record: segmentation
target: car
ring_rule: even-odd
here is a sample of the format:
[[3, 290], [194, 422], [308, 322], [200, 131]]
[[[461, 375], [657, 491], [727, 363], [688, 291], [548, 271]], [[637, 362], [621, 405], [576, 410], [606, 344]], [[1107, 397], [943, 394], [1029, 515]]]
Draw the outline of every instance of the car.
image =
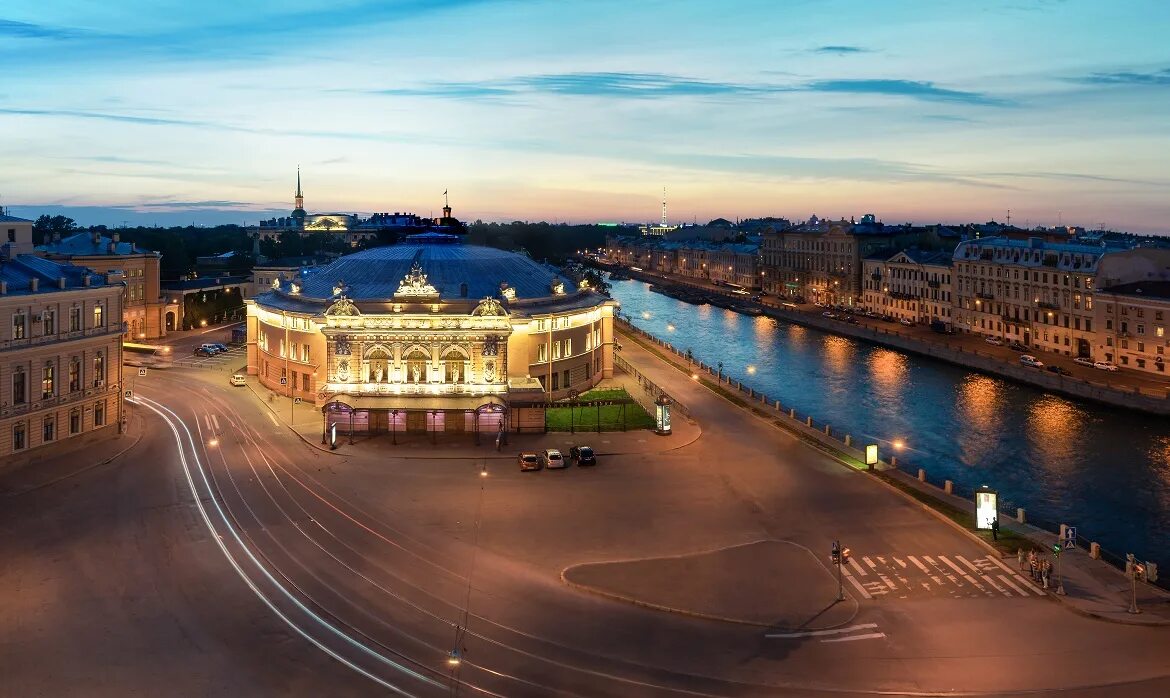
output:
[[1019, 361], [1022, 365], [1036, 368], [1044, 368], [1045, 364], [1032, 355], [1022, 355], [1019, 357]]
[[241, 374], [234, 374], [229, 378], [230, 385], [239, 387], [240, 386], [246, 386], [246, 381], [245, 376]]
[[596, 457], [592, 448], [588, 446], [575, 446], [570, 449], [570, 458], [576, 461], [579, 466], [587, 466], [596, 465]]
[[215, 347], [219, 353], [227, 352], [229, 348], [227, 345], [220, 343], [214, 343], [209, 346]]
[[826, 311], [822, 313], [823, 317], [831, 319], [835, 319], [836, 318], [836, 314], [832, 312], [828, 311]]
[[1091, 358], [1087, 357], [1077, 357], [1073, 359], [1073, 362], [1079, 365], [1090, 367], [1094, 367], [1094, 362]]
[[195, 347], [194, 354], [196, 356], [215, 356], [218, 352], [205, 346]]
[[904, 318], [900, 320], [899, 319], [899, 323], [904, 326], [910, 327], [914, 326], [915, 323], [912, 321]]
[[226, 349], [226, 346], [224, 349], [220, 349], [221, 345], [213, 343], [204, 343], [199, 346], [199, 349], [202, 349], [209, 353], [207, 355], [212, 355], [220, 353]]
[[1003, 346], [1003, 341], [997, 337], [991, 336], [987, 336], [984, 341], [988, 344], [996, 346]]
[[1026, 351], [1027, 347], [1023, 344], [1018, 341], [1013, 341], [1009, 346], [1012, 350], [1021, 352]]
[[1072, 375], [1071, 371], [1062, 367], [1054, 365], [1050, 365], [1045, 369], [1048, 371], [1063, 376], [1068, 376]]
[[518, 454], [518, 463], [521, 471], [530, 471], [539, 470], [543, 467], [542, 462], [536, 453], [526, 452], [522, 452]]
[[1113, 372], [1114, 371], [1118, 371], [1119, 367], [1111, 362], [1105, 361], [1098, 361], [1093, 364], [1094, 368]]
[[550, 469], [558, 469], [567, 467], [567, 463], [561, 453], [556, 449], [547, 449], [542, 452], [541, 457], [544, 466]]

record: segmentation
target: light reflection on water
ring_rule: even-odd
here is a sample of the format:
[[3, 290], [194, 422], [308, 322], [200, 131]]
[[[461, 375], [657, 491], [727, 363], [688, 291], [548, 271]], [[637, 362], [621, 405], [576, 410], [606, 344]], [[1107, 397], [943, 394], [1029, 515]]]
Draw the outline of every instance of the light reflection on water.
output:
[[952, 478], [962, 493], [984, 484], [998, 488], [1004, 509], [1026, 506], [1030, 520], [1077, 524], [1081, 536], [1117, 553], [1136, 552], [1141, 557], [1170, 562], [1170, 420], [1078, 402], [952, 366], [761, 317], [745, 316], [713, 306], [693, 306], [649, 291], [645, 283], [628, 281], [612, 283], [614, 296], [638, 326], [711, 365], [723, 361], [723, 373], [819, 420], [864, 442], [881, 444], [883, 458], [892, 455], [891, 441], [904, 438], [907, 448], [897, 454], [900, 466], [912, 472], [924, 467], [933, 483]]

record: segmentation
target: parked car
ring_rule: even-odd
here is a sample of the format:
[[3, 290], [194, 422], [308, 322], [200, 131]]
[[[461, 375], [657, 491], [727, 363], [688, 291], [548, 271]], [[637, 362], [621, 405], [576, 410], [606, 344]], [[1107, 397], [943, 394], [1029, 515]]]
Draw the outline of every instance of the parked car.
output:
[[1119, 370], [1118, 366], [1110, 362], [1106, 361], [1098, 361], [1093, 364], [1094, 368], [1113, 372]]
[[227, 345], [220, 343], [214, 343], [209, 346], [215, 347], [219, 352], [227, 352], [229, 348]]
[[587, 466], [596, 465], [596, 457], [592, 448], [588, 446], [575, 446], [570, 449], [570, 458], [576, 461], [579, 466]]
[[988, 344], [996, 346], [1003, 346], [1003, 341], [997, 337], [991, 336], [987, 336], [984, 341]]
[[246, 386], [246, 381], [245, 376], [240, 374], [233, 374], [229, 379], [231, 386]]
[[1072, 360], [1076, 364], [1088, 367], [1094, 367], [1094, 362], [1091, 358], [1087, 357], [1077, 357]]
[[1062, 367], [1054, 365], [1050, 365], [1045, 369], [1048, 371], [1063, 376], [1068, 376], [1072, 375], [1070, 371]]
[[521, 471], [525, 471], [540, 470], [542, 467], [542, 462], [536, 453], [527, 453], [523, 452], [518, 455], [518, 463]]
[[910, 327], [914, 326], [915, 323], [912, 321], [904, 318], [899, 320], [899, 324], [903, 325], [904, 326]]
[[215, 356], [218, 352], [205, 346], [195, 347], [194, 354], [196, 356]]
[[1019, 360], [1022, 365], [1037, 368], [1044, 368], [1045, 364], [1032, 355], [1020, 355]]
[[227, 348], [220, 349], [223, 345], [212, 343], [205, 343], [201, 344], [199, 348], [205, 350], [210, 353], [207, 355], [213, 355], [225, 350]]
[[836, 316], [837, 317], [835, 313], [828, 311], [826, 311], [822, 313], [823, 317], [831, 319], [836, 319]]
[[1013, 341], [1009, 346], [1012, 350], [1019, 351], [1026, 351], [1027, 347], [1018, 341]]
[[567, 463], [558, 449], [546, 449], [541, 454], [543, 465], [550, 469], [557, 469], [567, 467]]

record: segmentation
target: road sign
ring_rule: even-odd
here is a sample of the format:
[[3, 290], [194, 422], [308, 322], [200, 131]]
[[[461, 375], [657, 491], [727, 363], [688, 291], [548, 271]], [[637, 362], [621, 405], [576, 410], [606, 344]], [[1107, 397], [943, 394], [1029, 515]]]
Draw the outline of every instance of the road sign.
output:
[[126, 390], [124, 393], [124, 397], [128, 399], [133, 397], [132, 396], [133, 394], [132, 390]]
[[294, 400], [294, 404], [300, 404], [301, 402], [301, 398], [299, 397], [295, 397]]
[[284, 386], [287, 385], [287, 377], [281, 377], [280, 380], [280, 385]]
[[1076, 527], [1072, 526], [1068, 526], [1066, 529], [1066, 536], [1064, 544], [1066, 549], [1076, 548]]
[[143, 367], [142, 367], [138, 369], [138, 376], [146, 376], [147, 374], [147, 368]]

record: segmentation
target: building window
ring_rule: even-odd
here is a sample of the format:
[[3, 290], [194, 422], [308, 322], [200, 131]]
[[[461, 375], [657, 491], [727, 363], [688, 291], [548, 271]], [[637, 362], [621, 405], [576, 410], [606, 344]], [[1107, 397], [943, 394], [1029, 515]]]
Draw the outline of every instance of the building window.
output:
[[75, 409], [70, 412], [70, 434], [78, 434], [81, 430], [81, 415], [79, 410]]
[[559, 382], [560, 374], [555, 372], [551, 374], [552, 386], [551, 390], [555, 391], [559, 389]]
[[13, 451], [22, 450], [27, 447], [25, 425], [22, 423], [18, 423], [13, 426], [12, 439], [13, 447]]
[[310, 347], [307, 343], [301, 345], [301, 361], [307, 363], [310, 361]]
[[50, 336], [55, 334], [55, 312], [52, 310], [46, 310], [42, 315], [43, 324], [42, 333], [45, 336]]
[[538, 353], [537, 362], [547, 362], [547, 352], [548, 346], [545, 342], [538, 345]]
[[567, 358], [572, 355], [571, 346], [571, 338], [566, 338], [564, 341], [564, 354]]
[[13, 404], [23, 404], [27, 402], [25, 373], [22, 367], [17, 367], [12, 376], [12, 400]]
[[94, 306], [93, 313], [93, 325], [95, 328], [104, 327], [104, 317], [103, 308], [100, 304]]
[[81, 309], [76, 307], [70, 309], [70, 319], [69, 332], [76, 332], [81, 330]]
[[81, 365], [80, 361], [77, 357], [73, 357], [70, 362], [69, 369], [69, 391], [74, 392], [81, 390], [81, 374], [80, 376]]
[[302, 375], [302, 389], [304, 392], [308, 392], [311, 390], [310, 381], [310, 376], [307, 372]]
[[93, 361], [93, 375], [94, 387], [99, 387], [104, 379], [105, 373], [105, 365], [104, 358], [101, 352], [98, 352]]
[[1156, 336], [1160, 338], [1164, 336], [1164, 327], [1162, 326], [1156, 326], [1155, 331]]
[[104, 402], [97, 402], [94, 406], [94, 426], [102, 426], [105, 422], [105, 406]]
[[49, 361], [43, 368], [42, 377], [42, 398], [49, 398], [53, 396], [54, 392], [54, 365]]
[[43, 420], [43, 442], [50, 442], [54, 440], [55, 436], [55, 419], [51, 416], [46, 416]]
[[1144, 324], [1137, 324], [1137, 334], [1140, 335], [1144, 335]]
[[557, 360], [561, 358], [561, 350], [562, 344], [560, 340], [558, 340], [553, 342], [553, 359]]
[[20, 313], [13, 315], [12, 324], [12, 335], [13, 339], [22, 339], [26, 338], [27, 325], [26, 320], [26, 315]]

